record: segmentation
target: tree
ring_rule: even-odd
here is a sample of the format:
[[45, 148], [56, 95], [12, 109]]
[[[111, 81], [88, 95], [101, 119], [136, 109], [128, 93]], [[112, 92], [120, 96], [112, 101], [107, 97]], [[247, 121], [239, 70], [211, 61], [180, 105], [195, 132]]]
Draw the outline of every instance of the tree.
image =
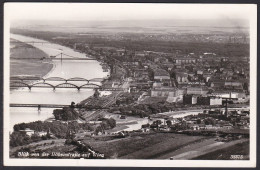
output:
[[41, 140], [41, 137], [40, 136], [36, 134], [32, 134], [31, 136], [31, 140], [34, 142]]
[[23, 140], [24, 136], [22, 133], [14, 131], [10, 136], [10, 146], [12, 147], [19, 146], [24, 144]]
[[55, 109], [53, 112], [53, 114], [56, 120], [63, 120], [65, 121], [70, 120], [74, 120], [78, 119], [79, 115], [74, 109], [70, 107], [71, 108], [65, 107], [67, 108], [59, 109]]
[[107, 120], [108, 125], [112, 128], [116, 127], [116, 120], [112, 118], [111, 118]]
[[98, 126], [95, 130], [95, 134], [98, 134], [99, 132], [103, 132], [103, 130], [101, 126]]
[[75, 102], [71, 102], [70, 108], [75, 108]]
[[197, 124], [201, 124], [201, 119], [197, 119]]
[[100, 94], [98, 90], [99, 89], [95, 89], [95, 93], [94, 91], [93, 97], [97, 98], [97, 96], [98, 98]]
[[209, 125], [210, 123], [208, 119], [206, 119], [204, 120], [205, 124], [205, 125]]
[[166, 123], [169, 127], [170, 126], [172, 125], [172, 122], [169, 120], [167, 120]]

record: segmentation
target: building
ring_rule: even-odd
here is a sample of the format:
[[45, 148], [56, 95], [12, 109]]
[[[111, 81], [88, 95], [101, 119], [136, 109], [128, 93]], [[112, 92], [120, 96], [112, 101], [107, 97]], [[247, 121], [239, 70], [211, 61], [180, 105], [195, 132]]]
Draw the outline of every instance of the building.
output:
[[197, 104], [197, 101], [198, 95], [184, 95], [183, 98], [183, 104], [191, 104], [192, 105]]
[[175, 78], [178, 83], [185, 83], [189, 82], [188, 77], [188, 73], [184, 72], [176, 72], [175, 74]]
[[139, 92], [141, 90], [148, 90], [150, 87], [151, 86], [147, 83], [146, 82], [142, 83], [138, 82], [140, 83], [132, 82], [129, 86], [127, 91], [130, 93], [133, 92]]
[[29, 129], [31, 128], [25, 128], [25, 130], [20, 130], [20, 132], [22, 132], [29, 136], [32, 136], [35, 132], [36, 131]]
[[157, 63], [167, 63], [168, 61], [168, 59], [164, 57], [158, 56], [154, 56], [153, 59], [154, 62]]
[[135, 68], [139, 66], [139, 63], [135, 61], [131, 62], [123, 62], [123, 65], [126, 66], [130, 67]]
[[212, 76], [212, 74], [210, 73], [206, 73], [208, 72], [204, 73], [206, 72], [203, 73], [203, 78], [204, 78], [206, 82], [210, 82], [209, 81]]
[[196, 63], [196, 59], [194, 58], [187, 58], [183, 57], [181, 58], [177, 57], [179, 58], [173, 59], [173, 60], [175, 63], [186, 64]]
[[156, 87], [158, 88], [153, 88], [151, 91], [151, 97], [166, 97], [170, 96], [173, 97], [178, 95], [178, 89], [173, 87]]
[[183, 96], [184, 90], [182, 89], [178, 89], [174, 87], [156, 87], [158, 88], [153, 88], [151, 91], [151, 97], [167, 97], [166, 101], [170, 103], [173, 103], [182, 102], [183, 98]]
[[221, 97], [205, 96], [199, 96], [197, 99], [197, 104], [200, 105], [222, 105], [222, 99]]
[[157, 81], [161, 81], [161, 82], [165, 80], [170, 80], [170, 76], [168, 72], [165, 70], [161, 69], [158, 69], [154, 70], [154, 80]]
[[134, 71], [134, 75], [132, 76], [136, 79], [134, 80], [141, 81], [145, 81], [149, 80], [149, 75], [148, 70], [144, 69], [135, 69]]
[[116, 81], [112, 83], [112, 87], [114, 88], [118, 88], [121, 84], [120, 82], [116, 82]]
[[146, 56], [145, 52], [141, 51], [137, 51], [136, 53], [135, 51], [135, 57], [145, 57]]
[[226, 81], [224, 85], [226, 89], [238, 89], [242, 90], [243, 88], [243, 82], [235, 81]]
[[117, 49], [116, 52], [117, 55], [122, 56], [126, 54], [126, 50], [124, 49]]
[[189, 96], [189, 94], [198, 95], [206, 95], [208, 93], [208, 89], [200, 87], [188, 87], [183, 89], [186, 89], [184, 90], [184, 94], [188, 94]]
[[183, 98], [184, 90], [182, 89], [177, 89], [179, 90], [171, 91], [170, 91], [167, 99], [166, 100], [167, 102], [172, 103], [181, 103], [183, 102]]
[[39, 136], [46, 136], [48, 133], [44, 131], [40, 131], [42, 132], [37, 132], [35, 133]]
[[211, 80], [210, 83], [210, 87], [218, 88], [222, 88], [223, 89], [225, 85], [225, 80]]
[[158, 88], [163, 86], [163, 83], [161, 82], [153, 82], [153, 88]]
[[158, 82], [162, 82], [163, 84], [163, 86], [171, 86], [172, 83], [171, 82], [170, 74], [165, 70], [161, 69], [157, 69], [155, 70], [154, 71], [154, 81]]
[[242, 99], [246, 98], [246, 94], [245, 93], [241, 91], [242, 92], [237, 92], [218, 90], [220, 91], [215, 91], [210, 94], [212, 96], [220, 97], [225, 98], [229, 98]]
[[237, 81], [218, 79], [220, 80], [214, 79], [216, 80], [212, 80], [210, 84], [210, 86], [215, 88], [218, 89], [225, 88], [223, 89], [228, 89], [243, 90], [243, 88], [244, 82]]
[[196, 73], [198, 75], [203, 75], [203, 70], [197, 70]]

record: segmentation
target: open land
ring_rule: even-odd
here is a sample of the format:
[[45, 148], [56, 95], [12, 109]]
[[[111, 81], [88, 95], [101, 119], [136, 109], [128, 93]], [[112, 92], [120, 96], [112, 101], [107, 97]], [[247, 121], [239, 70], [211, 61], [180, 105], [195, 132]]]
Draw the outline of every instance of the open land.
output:
[[249, 141], [248, 140], [244, 141], [240, 141], [238, 144], [238, 142], [234, 145], [228, 146], [224, 148], [217, 148], [219, 149], [210, 153], [199, 156], [194, 158], [194, 159], [199, 160], [229, 160], [231, 159], [231, 155], [243, 155], [243, 160], [248, 160], [249, 158]]
[[128, 137], [120, 139], [115, 140], [107, 139], [100, 137], [94, 138], [87, 138], [82, 142], [84, 142], [92, 146], [92, 147], [110, 157], [114, 158], [114, 157], [122, 159], [154, 159], [164, 154], [178, 149], [189, 144], [207, 139], [206, 137], [196, 136], [189, 136], [177, 134], [169, 133], [148, 133], [146, 134], [132, 134]]

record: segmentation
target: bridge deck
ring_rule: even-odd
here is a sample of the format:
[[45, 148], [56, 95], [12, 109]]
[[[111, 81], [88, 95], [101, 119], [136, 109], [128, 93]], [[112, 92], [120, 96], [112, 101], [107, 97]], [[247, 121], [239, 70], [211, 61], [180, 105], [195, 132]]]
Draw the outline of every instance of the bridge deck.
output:
[[[13, 57], [10, 59], [21, 60], [61, 60], [61, 58], [22, 58], [18, 57], [20, 58]], [[62, 60], [95, 60], [97, 59], [91, 58], [62, 58]]]
[[[19, 104], [18, 104], [12, 103], [8, 106], [13, 107], [34, 107], [38, 108], [39, 105], [40, 105], [41, 108], [59, 108], [70, 107], [70, 105], [53, 104]], [[87, 109], [92, 110], [96, 110], [107, 109], [105, 108], [91, 108], [81, 107], [83, 108], [89, 110]], [[75, 108], [80, 108], [80, 106], [75, 105]]]
[[33, 81], [31, 80], [40, 81], [45, 81], [43, 82], [50, 81], [59, 81], [68, 82], [77, 81], [94, 82], [100, 82], [106, 79], [104, 78], [99, 78], [87, 79], [79, 77], [67, 78], [67, 79], [60, 77], [50, 77], [46, 78], [36, 77], [28, 77], [16, 76], [12, 76], [11, 78], [10, 76], [10, 81]]

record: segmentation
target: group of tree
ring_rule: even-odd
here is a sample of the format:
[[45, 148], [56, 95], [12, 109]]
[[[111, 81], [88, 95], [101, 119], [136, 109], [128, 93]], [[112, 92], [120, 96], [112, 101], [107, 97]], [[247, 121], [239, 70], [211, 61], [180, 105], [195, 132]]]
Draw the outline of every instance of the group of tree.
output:
[[16, 132], [21, 133], [20, 130], [24, 130], [27, 128], [29, 128], [37, 132], [45, 131], [45, 132], [49, 131], [51, 133], [55, 136], [59, 138], [66, 138], [68, 130], [70, 130], [74, 133], [77, 133], [80, 129], [84, 130], [88, 130], [93, 131], [94, 129], [93, 125], [91, 125], [87, 123], [79, 123], [76, 121], [72, 121], [65, 123], [60, 122], [60, 121], [47, 122], [39, 121], [35, 121], [37, 122], [23, 123], [14, 125], [14, 133]]
[[98, 126], [97, 127], [95, 130], [95, 134], [98, 134], [100, 132], [102, 133], [106, 130], [111, 129], [115, 127], [116, 127], [116, 120], [112, 118], [107, 119], [105, 118], [100, 119], [102, 120], [101, 124]]
[[19, 132], [15, 131], [10, 135], [10, 143], [9, 143], [11, 147], [14, 147], [28, 144], [30, 143], [39, 141], [48, 139], [51, 137], [48, 134], [43, 136], [39, 136], [38, 134], [32, 134], [31, 136], [25, 135], [27, 134], [23, 132]]
[[73, 105], [70, 107], [65, 107], [62, 109], [55, 109], [53, 112], [53, 114], [56, 120], [61, 120], [66, 121], [71, 120], [75, 120], [79, 118], [79, 114], [78, 112], [74, 110]]
[[123, 106], [115, 108], [110, 109], [109, 111], [112, 112], [121, 114], [130, 116], [147, 117], [152, 114], [158, 114], [156, 113], [166, 112], [170, 110], [170, 109], [166, 104], [162, 103], [159, 103], [155, 104], [142, 104]]

